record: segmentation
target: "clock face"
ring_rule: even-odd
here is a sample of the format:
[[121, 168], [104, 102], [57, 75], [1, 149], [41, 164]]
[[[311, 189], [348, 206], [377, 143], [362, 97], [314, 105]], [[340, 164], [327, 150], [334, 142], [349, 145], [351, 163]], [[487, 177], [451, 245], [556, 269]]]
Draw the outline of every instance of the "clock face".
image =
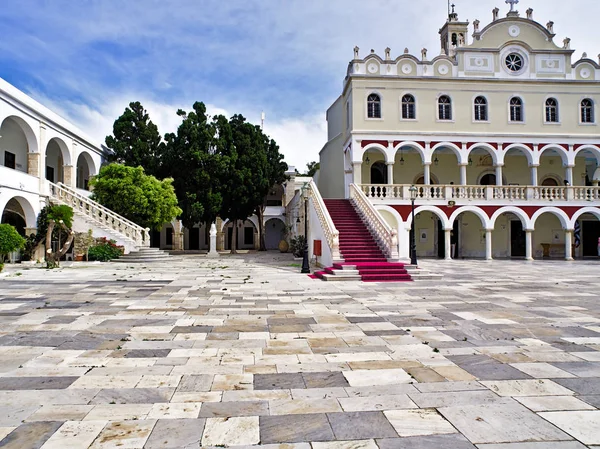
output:
[[375, 73], [379, 70], [378, 65], [373, 63], [368, 65], [368, 71], [371, 73]]
[[517, 73], [521, 71], [524, 67], [524, 62], [522, 56], [516, 53], [511, 53], [505, 57], [505, 64], [507, 68], [510, 72]]

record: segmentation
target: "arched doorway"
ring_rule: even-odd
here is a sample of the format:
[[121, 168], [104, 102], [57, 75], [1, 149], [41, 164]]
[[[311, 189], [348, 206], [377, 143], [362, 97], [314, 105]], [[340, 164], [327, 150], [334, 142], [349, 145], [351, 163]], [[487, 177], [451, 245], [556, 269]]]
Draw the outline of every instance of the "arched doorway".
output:
[[20, 203], [15, 198], [11, 198], [6, 205], [2, 213], [0, 222], [3, 224], [9, 224], [16, 228], [17, 232], [22, 236], [26, 237], [26, 216], [24, 211]]
[[77, 175], [76, 186], [78, 189], [89, 190], [89, 181], [91, 177], [94, 173], [94, 165], [93, 161], [91, 157], [88, 153], [84, 152], [79, 155], [77, 162]]
[[554, 187], [559, 186], [559, 183], [555, 177], [551, 177], [549, 176], [545, 178], [544, 178], [541, 184], [541, 186]]
[[379, 161], [372, 164], [371, 169], [371, 184], [388, 184], [388, 180], [387, 171], [386, 165], [382, 162]]
[[277, 218], [273, 218], [268, 220], [265, 224], [265, 245], [267, 250], [277, 250], [279, 246], [279, 242], [284, 238], [285, 230], [285, 223], [281, 219]]
[[64, 183], [64, 168], [65, 162], [63, 156], [63, 152], [57, 140], [58, 139], [52, 139], [48, 144], [46, 151], [45, 174], [46, 179], [53, 183], [57, 183], [59, 182]]
[[488, 173], [483, 175], [480, 179], [479, 185], [486, 185], [484, 186], [492, 185], [496, 186], [496, 175], [491, 173]]
[[15, 118], [9, 117], [4, 120], [0, 127], [0, 136], [3, 136], [0, 140], [0, 164], [5, 167], [27, 173], [28, 171], [28, 158], [29, 146], [27, 137], [21, 125], [17, 122]]

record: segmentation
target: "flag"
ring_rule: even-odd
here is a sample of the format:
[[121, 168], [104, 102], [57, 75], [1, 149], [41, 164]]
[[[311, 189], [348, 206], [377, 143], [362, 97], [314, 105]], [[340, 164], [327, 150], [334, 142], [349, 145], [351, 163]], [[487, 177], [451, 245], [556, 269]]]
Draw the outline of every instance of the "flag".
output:
[[576, 248], [580, 248], [579, 247], [581, 243], [581, 226], [579, 221], [575, 221], [574, 236], [574, 243]]

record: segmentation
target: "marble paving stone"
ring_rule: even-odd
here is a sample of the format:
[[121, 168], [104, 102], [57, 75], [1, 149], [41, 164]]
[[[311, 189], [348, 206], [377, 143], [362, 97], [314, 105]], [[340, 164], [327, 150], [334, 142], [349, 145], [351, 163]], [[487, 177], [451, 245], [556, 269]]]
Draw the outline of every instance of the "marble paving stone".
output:
[[595, 410], [593, 411], [567, 411], [545, 412], [538, 414], [542, 417], [555, 425], [586, 445], [600, 445], [600, 411]]
[[572, 396], [545, 396], [543, 397], [520, 397], [514, 398], [519, 402], [534, 412], [553, 411], [586, 410], [594, 410], [594, 407], [583, 401]]
[[486, 390], [486, 387], [482, 385], [476, 381], [457, 381], [453, 382], [437, 383], [425, 384], [415, 384], [415, 388], [419, 391], [423, 393], [429, 393], [461, 391], [465, 391]]
[[258, 444], [261, 439], [259, 433], [259, 417], [236, 417], [232, 418], [207, 418], [202, 439], [202, 446], [234, 446]]
[[555, 379], [555, 382], [571, 390], [580, 395], [600, 395], [600, 376], [599, 378], [569, 379]]
[[269, 415], [269, 402], [265, 401], [246, 401], [242, 402], [202, 403], [199, 415], [202, 418], [224, 418], [231, 417], [254, 416], [260, 416]]
[[211, 388], [212, 391], [235, 390], [253, 390], [253, 374], [217, 374], [214, 378]]
[[254, 390], [268, 390], [285, 389], [306, 388], [306, 385], [302, 376], [302, 374], [284, 373], [286, 374], [258, 374], [254, 376]]
[[358, 397], [346, 398], [337, 399], [345, 412], [370, 411], [386, 410], [405, 409], [417, 408], [417, 405], [406, 395], [391, 395], [387, 396]]
[[274, 400], [269, 402], [270, 415], [288, 415], [301, 414], [318, 413], [341, 412], [342, 410], [337, 400], [333, 398], [328, 399], [288, 399]]
[[368, 411], [366, 412], [327, 413], [327, 415], [336, 439], [341, 440], [367, 439], [396, 437], [397, 435], [393, 428], [382, 412], [378, 411]]
[[205, 419], [178, 419], [176, 420], [158, 420], [144, 446], [144, 449], [195, 449], [201, 447], [201, 440], [205, 423]]
[[189, 392], [210, 391], [211, 386], [213, 381], [213, 375], [183, 375], [177, 388], [177, 392]]
[[39, 449], [56, 431], [64, 422], [50, 421], [46, 422], [35, 422], [22, 424], [0, 441], [0, 447], [4, 449]]
[[517, 380], [495, 381], [482, 381], [481, 383], [500, 396], [560, 396], [573, 395], [572, 391], [550, 380], [544, 379], [537, 379], [535, 380]]
[[343, 374], [352, 387], [366, 386], [389, 385], [407, 383], [411, 382], [411, 378], [403, 369], [388, 369], [386, 370], [367, 370], [343, 371]]
[[432, 435], [409, 437], [390, 439], [382, 439], [376, 441], [380, 449], [476, 449], [466, 438], [459, 434], [442, 434], [440, 435]]
[[547, 363], [514, 363], [510, 365], [535, 378], [541, 378], [545, 379], [554, 378], [572, 378], [576, 376], [568, 372]]
[[171, 403], [167, 404], [154, 404], [148, 414], [146, 419], [193, 419], [198, 418], [201, 406], [201, 403]]
[[326, 414], [310, 414], [308, 415], [260, 416], [260, 440], [262, 444], [279, 443], [294, 443], [316, 441], [326, 442], [336, 440]]
[[589, 362], [577, 362], [553, 363], [554, 366], [560, 369], [575, 375], [578, 377], [587, 377], [595, 378], [600, 377], [600, 362]]
[[55, 389], [62, 389], [67, 388], [77, 381], [79, 377], [68, 376], [70, 377], [0, 377], [0, 390], [32, 390]]
[[579, 396], [580, 399], [593, 406], [596, 408], [600, 409], [600, 395], [582, 395], [584, 396]]
[[587, 449], [585, 446], [578, 442], [572, 441], [562, 441], [560, 442], [543, 442], [521, 443], [492, 444], [485, 444], [477, 445], [478, 449]]
[[0, 441], [1, 441], [17, 427], [0, 427]]
[[152, 404], [111, 404], [107, 405], [97, 405], [85, 416], [84, 420], [88, 421], [115, 420], [136, 420], [145, 419], [152, 408]]
[[42, 447], [42, 449], [75, 449], [88, 448], [106, 425], [107, 421], [67, 421], [50, 437]]
[[350, 386], [348, 382], [341, 372], [326, 372], [324, 373], [303, 373], [302, 376], [307, 389], [318, 388], [343, 387]]
[[490, 391], [480, 390], [475, 391], [470, 391], [431, 393], [409, 393], [409, 398], [421, 408], [431, 408], [450, 407], [460, 405], [482, 404], [498, 402], [503, 400], [498, 395]]
[[434, 409], [418, 409], [416, 410], [395, 410], [385, 411], [384, 414], [393, 426], [399, 436], [403, 437], [414, 436], [440, 434], [448, 434], [455, 433], [458, 431]]
[[439, 412], [459, 431], [474, 444], [547, 441], [567, 441], [573, 438], [561, 431], [521, 405], [516, 403], [506, 402], [497, 403], [440, 408]]
[[139, 420], [137, 421], [115, 421], [111, 422], [103, 429], [90, 447], [90, 449], [135, 449], [142, 448], [151, 433], [156, 422], [155, 420]]
[[93, 409], [94, 405], [45, 405], [29, 416], [26, 420], [27, 422], [40, 421], [80, 421]]
[[[0, 404], [0, 427], [12, 427], [17, 426], [28, 417], [34, 413], [35, 411], [39, 409], [39, 406], [8, 406]], [[58, 421], [60, 419], [54, 419], [54, 421]]]
[[152, 389], [138, 388], [117, 388], [113, 389], [102, 389], [90, 402], [90, 404], [108, 404], [112, 403], [123, 404], [147, 404], [169, 402], [174, 393], [175, 388], [156, 388]]
[[325, 442], [316, 442], [312, 443], [312, 448], [315, 449], [380, 449], [377, 445], [374, 440], [356, 440], [352, 441], [347, 441]]

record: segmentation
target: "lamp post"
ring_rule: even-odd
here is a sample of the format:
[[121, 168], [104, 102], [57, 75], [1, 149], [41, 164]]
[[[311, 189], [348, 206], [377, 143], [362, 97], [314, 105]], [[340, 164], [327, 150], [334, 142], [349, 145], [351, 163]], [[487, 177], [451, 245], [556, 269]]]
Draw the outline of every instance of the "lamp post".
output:
[[412, 221], [410, 237], [410, 244], [411, 252], [410, 256], [411, 260], [411, 265], [417, 265], [416, 245], [415, 234], [415, 230], [416, 228], [415, 223], [414, 204], [417, 197], [418, 189], [413, 184], [409, 189], [411, 201], [412, 209]]
[[310, 273], [309, 259], [308, 254], [308, 223], [307, 219], [308, 211], [308, 199], [307, 190], [309, 184], [305, 183], [302, 188], [302, 195], [304, 198], [304, 218], [305, 242], [303, 254], [303, 261], [302, 266], [301, 273]]

